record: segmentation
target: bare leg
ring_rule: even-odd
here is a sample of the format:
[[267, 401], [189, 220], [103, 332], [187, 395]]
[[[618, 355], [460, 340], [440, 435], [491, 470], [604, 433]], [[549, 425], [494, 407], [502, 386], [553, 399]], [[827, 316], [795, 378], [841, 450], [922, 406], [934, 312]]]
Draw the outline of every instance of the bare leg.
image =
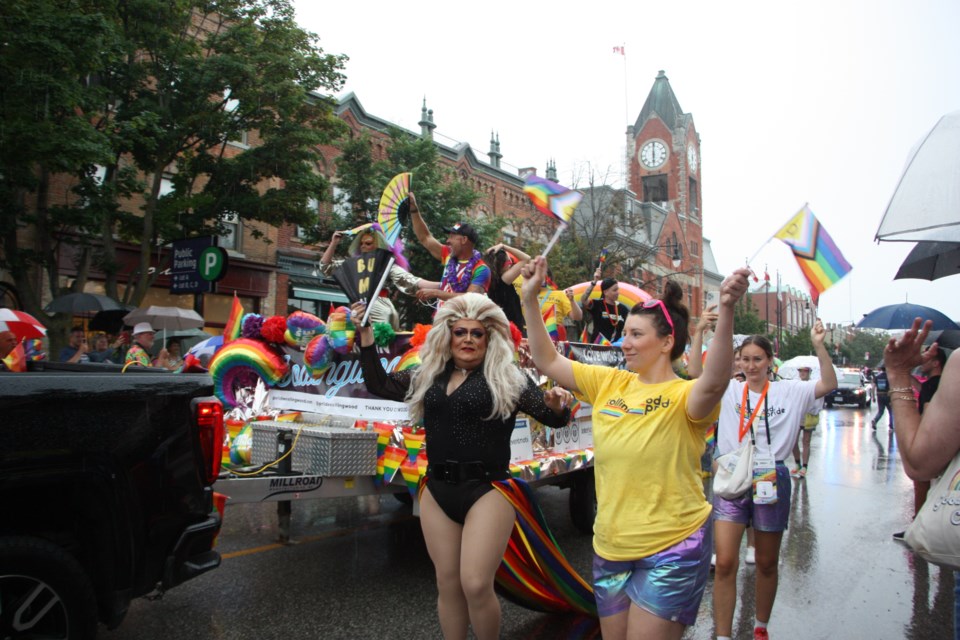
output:
[[641, 608], [632, 603], [629, 610], [627, 638], [634, 640], [648, 639], [657, 640], [680, 640], [686, 627], [680, 623], [667, 620]]
[[778, 566], [782, 532], [764, 532], [760, 531], [755, 534], [756, 544], [756, 618], [763, 622], [769, 622], [778, 587]]
[[466, 598], [470, 622], [477, 640], [495, 640], [499, 638], [501, 617], [500, 604], [494, 590], [495, 573], [501, 562], [516, 518], [514, 509], [498, 491], [494, 490], [486, 494], [469, 509], [463, 531], [463, 539], [460, 554], [460, 579], [462, 591]]
[[803, 465], [803, 463], [801, 460], [800, 439], [802, 435], [798, 433], [797, 440], [794, 445], [792, 454], [795, 460], [795, 464], [799, 470]]
[[613, 615], [600, 618], [601, 638], [612, 640], [623, 640], [627, 638], [627, 633], [629, 618], [629, 613], [633, 605], [625, 611]]
[[812, 435], [812, 431], [804, 429], [801, 436], [803, 441], [802, 453], [803, 465], [805, 467], [809, 466], [808, 465], [810, 454], [810, 444]]
[[714, 580], [714, 613], [717, 635], [724, 636], [732, 636], [732, 626], [736, 600], [736, 579], [739, 562], [739, 550], [744, 531], [746, 525], [716, 519], [714, 525], [717, 559]]
[[438, 591], [438, 610], [440, 625], [445, 640], [465, 640], [467, 636], [468, 618], [467, 602], [461, 587], [460, 570], [461, 541], [464, 528], [448, 518], [430, 494], [430, 489], [426, 488], [421, 494], [420, 515], [421, 525], [428, 551], [435, 568]]

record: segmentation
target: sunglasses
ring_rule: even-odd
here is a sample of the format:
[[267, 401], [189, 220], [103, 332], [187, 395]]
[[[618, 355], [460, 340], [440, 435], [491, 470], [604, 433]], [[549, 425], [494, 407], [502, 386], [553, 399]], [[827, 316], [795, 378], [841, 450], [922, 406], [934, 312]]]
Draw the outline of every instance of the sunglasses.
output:
[[464, 338], [469, 334], [474, 340], [480, 340], [486, 337], [486, 332], [482, 329], [468, 329], [461, 327], [459, 327], [452, 330], [453, 335], [458, 338]]
[[676, 338], [674, 323], [664, 303], [659, 299], [652, 299], [643, 303], [643, 309], [650, 309], [658, 306], [662, 311], [665, 318], [670, 327], [672, 337]]

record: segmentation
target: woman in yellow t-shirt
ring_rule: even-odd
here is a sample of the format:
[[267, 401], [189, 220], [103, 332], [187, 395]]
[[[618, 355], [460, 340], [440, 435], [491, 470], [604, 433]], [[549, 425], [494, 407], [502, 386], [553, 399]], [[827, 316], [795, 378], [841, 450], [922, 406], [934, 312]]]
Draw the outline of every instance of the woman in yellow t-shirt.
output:
[[663, 299], [635, 305], [625, 321], [622, 347], [627, 370], [581, 364], [564, 358], [554, 349], [540, 315], [537, 294], [548, 268], [544, 257], [538, 257], [525, 266], [522, 299], [532, 357], [539, 370], [565, 388], [581, 394], [592, 404], [597, 504], [594, 538], [593, 584], [604, 640], [632, 637], [680, 639], [687, 625], [694, 624], [709, 573], [712, 547], [711, 507], [704, 496], [700, 466], [706, 428], [718, 417], [720, 399], [727, 387], [732, 360], [733, 306], [747, 289], [749, 270], [740, 269], [723, 282], [714, 344], [700, 377], [692, 382], [678, 378], [670, 363], [683, 354], [688, 338], [689, 312], [683, 304], [683, 288], [668, 280]]

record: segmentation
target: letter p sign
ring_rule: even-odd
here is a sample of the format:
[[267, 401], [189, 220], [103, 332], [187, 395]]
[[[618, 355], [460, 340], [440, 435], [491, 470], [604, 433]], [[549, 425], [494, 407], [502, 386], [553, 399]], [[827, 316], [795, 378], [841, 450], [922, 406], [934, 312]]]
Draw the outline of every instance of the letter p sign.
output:
[[198, 266], [201, 278], [204, 280], [213, 282], [221, 279], [226, 273], [228, 261], [226, 252], [223, 248], [214, 246], [206, 248], [201, 252]]

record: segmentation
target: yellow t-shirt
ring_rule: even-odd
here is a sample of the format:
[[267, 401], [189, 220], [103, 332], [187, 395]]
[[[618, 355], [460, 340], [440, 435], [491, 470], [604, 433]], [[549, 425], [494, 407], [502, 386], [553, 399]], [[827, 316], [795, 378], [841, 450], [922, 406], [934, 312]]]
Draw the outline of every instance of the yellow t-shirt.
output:
[[[554, 289], [546, 290], [542, 289], [538, 295], [538, 299], [540, 303], [541, 315], [547, 310], [548, 305], [553, 304], [556, 308], [556, 320], [558, 324], [563, 324], [566, 318], [570, 314], [572, 306], [571, 302], [563, 290]], [[524, 281], [523, 276], [518, 276], [513, 284], [519, 296], [521, 293], [521, 288]]]
[[577, 386], [592, 406], [597, 506], [593, 543], [594, 551], [603, 558], [615, 561], [626, 561], [647, 557], [675, 545], [690, 536], [706, 522], [712, 509], [703, 492], [700, 459], [705, 450], [705, 430], [719, 416], [719, 405], [706, 417], [694, 422], [686, 413], [686, 402], [695, 381], [679, 379], [652, 385], [641, 384], [633, 372], [573, 362], [572, 366]]

